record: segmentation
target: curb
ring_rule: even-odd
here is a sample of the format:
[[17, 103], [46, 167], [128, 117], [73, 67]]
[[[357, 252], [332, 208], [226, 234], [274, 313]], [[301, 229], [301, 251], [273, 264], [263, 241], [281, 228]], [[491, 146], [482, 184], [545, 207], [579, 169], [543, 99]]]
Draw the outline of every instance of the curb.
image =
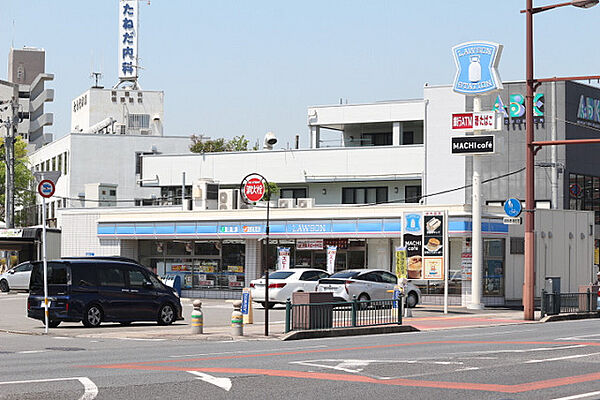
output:
[[566, 314], [552, 315], [548, 315], [539, 320], [543, 323], [547, 322], [564, 321], [568, 320], [591, 319], [600, 318], [600, 314], [597, 312], [590, 312], [586, 313], [574, 313]]
[[281, 341], [307, 339], [314, 338], [337, 337], [347, 336], [368, 335], [390, 333], [397, 333], [419, 331], [419, 330], [409, 325], [400, 325], [398, 326], [384, 326], [366, 327], [344, 328], [297, 331], [293, 331], [286, 334], [281, 337]]

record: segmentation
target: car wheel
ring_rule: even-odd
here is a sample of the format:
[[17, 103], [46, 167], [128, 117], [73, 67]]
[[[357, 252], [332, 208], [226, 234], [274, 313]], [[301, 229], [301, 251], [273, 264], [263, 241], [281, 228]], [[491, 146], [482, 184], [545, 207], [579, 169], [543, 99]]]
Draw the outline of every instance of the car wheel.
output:
[[[273, 302], [269, 302], [268, 307], [269, 309], [273, 309], [275, 305], [275, 303]], [[266, 309], [266, 302], [262, 302], [260, 303], [264, 309], [265, 307]]]
[[82, 322], [84, 326], [89, 327], [97, 327], [101, 324], [103, 317], [103, 312], [101, 308], [97, 305], [91, 305], [86, 308], [84, 313]]
[[369, 294], [368, 296], [366, 293], [361, 293], [363, 294], [359, 295], [358, 300], [360, 302], [359, 307], [360, 310], [364, 310], [368, 308], [370, 304], [370, 303], [367, 302], [370, 300]]
[[416, 293], [414, 292], [410, 292], [408, 295], [406, 302], [408, 307], [411, 308], [413, 308], [417, 305], [418, 301], [418, 297]]
[[51, 328], [55, 328], [59, 326], [62, 321], [58, 320], [50, 320], [48, 324], [49, 327]]
[[157, 321], [159, 325], [169, 325], [173, 323], [175, 319], [175, 312], [173, 306], [169, 304], [165, 304], [159, 309], [158, 319]]
[[6, 280], [2, 280], [1, 282], [0, 280], [0, 291], [3, 292], [8, 292], [9, 290], [9, 286], [7, 281]]

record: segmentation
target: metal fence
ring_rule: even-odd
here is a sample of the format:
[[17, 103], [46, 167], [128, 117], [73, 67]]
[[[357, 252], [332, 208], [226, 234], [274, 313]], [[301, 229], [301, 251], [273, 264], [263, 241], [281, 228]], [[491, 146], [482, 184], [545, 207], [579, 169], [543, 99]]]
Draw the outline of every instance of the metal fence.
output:
[[549, 293], [542, 289], [541, 306], [541, 313], [542, 317], [549, 315], [557, 315], [563, 313], [580, 313], [597, 312], [597, 295], [589, 291], [580, 293]]
[[363, 301], [355, 300], [348, 302], [315, 303], [307, 304], [292, 304], [289, 299], [286, 303], [286, 316], [285, 333], [290, 331], [341, 328], [374, 326], [383, 325], [402, 325], [402, 315], [401, 298], [392, 300], [367, 300]]

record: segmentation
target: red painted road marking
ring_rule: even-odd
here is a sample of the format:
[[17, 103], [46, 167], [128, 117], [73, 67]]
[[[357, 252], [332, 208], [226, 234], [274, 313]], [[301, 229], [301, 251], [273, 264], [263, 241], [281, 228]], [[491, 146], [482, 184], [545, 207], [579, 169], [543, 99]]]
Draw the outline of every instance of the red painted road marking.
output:
[[[458, 389], [510, 393], [518, 393], [597, 380], [600, 380], [600, 372], [510, 385], [492, 384], [467, 382], [432, 381], [400, 378], [396, 379], [382, 380], [364, 376], [349, 374], [307, 372], [290, 370], [248, 369], [244, 368], [222, 368], [200, 367], [200, 368], [165, 366], [166, 363], [180, 363], [185, 362], [263, 357], [287, 355], [347, 351], [408, 346], [438, 344], [510, 344], [533, 345], [558, 345], [559, 343], [552, 341], [485, 341], [463, 340], [450, 340], [446, 341], [434, 341], [410, 343], [328, 349], [323, 349], [257, 354], [238, 355], [155, 361], [135, 363], [82, 366], [83, 367], [156, 371], [199, 371], [209, 373], [248, 374], [297, 378], [369, 383], [387, 385], [449, 389]], [[575, 345], [600, 346], [600, 343], [588, 342], [571, 342]]]

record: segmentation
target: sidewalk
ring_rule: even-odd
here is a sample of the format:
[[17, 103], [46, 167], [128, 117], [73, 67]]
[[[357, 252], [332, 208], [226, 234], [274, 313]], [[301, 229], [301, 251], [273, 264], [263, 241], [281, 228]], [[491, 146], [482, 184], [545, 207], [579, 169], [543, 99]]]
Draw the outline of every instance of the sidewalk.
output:
[[[182, 299], [184, 321], [178, 321], [170, 326], [160, 326], [151, 322], [134, 323], [129, 326], [122, 326], [116, 323], [106, 323], [97, 328], [86, 328], [80, 323], [63, 323], [58, 327], [50, 330], [50, 334], [57, 336], [75, 337], [150, 340], [178, 340], [182, 339], [218, 341], [239, 339], [250, 340], [279, 339], [284, 335], [285, 323], [285, 307], [279, 306], [269, 311], [269, 337], [264, 336], [264, 309], [254, 303], [254, 324], [244, 325], [244, 334], [242, 338], [232, 336], [230, 321], [232, 305], [224, 300], [202, 299], [204, 316], [204, 333], [200, 335], [191, 335], [190, 318], [193, 299]], [[421, 306], [411, 310], [413, 317], [403, 318], [403, 325], [409, 325], [419, 330], [431, 330], [465, 328], [528, 323], [538, 323], [539, 313], [536, 313], [536, 321], [523, 321], [523, 311], [503, 308], [492, 308], [481, 310], [470, 310], [463, 307], [452, 306], [448, 307], [448, 314], [444, 314], [441, 306]], [[45, 331], [42, 322], [26, 318], [26, 293], [11, 293], [0, 295], [0, 331], [4, 332], [39, 335]]]

